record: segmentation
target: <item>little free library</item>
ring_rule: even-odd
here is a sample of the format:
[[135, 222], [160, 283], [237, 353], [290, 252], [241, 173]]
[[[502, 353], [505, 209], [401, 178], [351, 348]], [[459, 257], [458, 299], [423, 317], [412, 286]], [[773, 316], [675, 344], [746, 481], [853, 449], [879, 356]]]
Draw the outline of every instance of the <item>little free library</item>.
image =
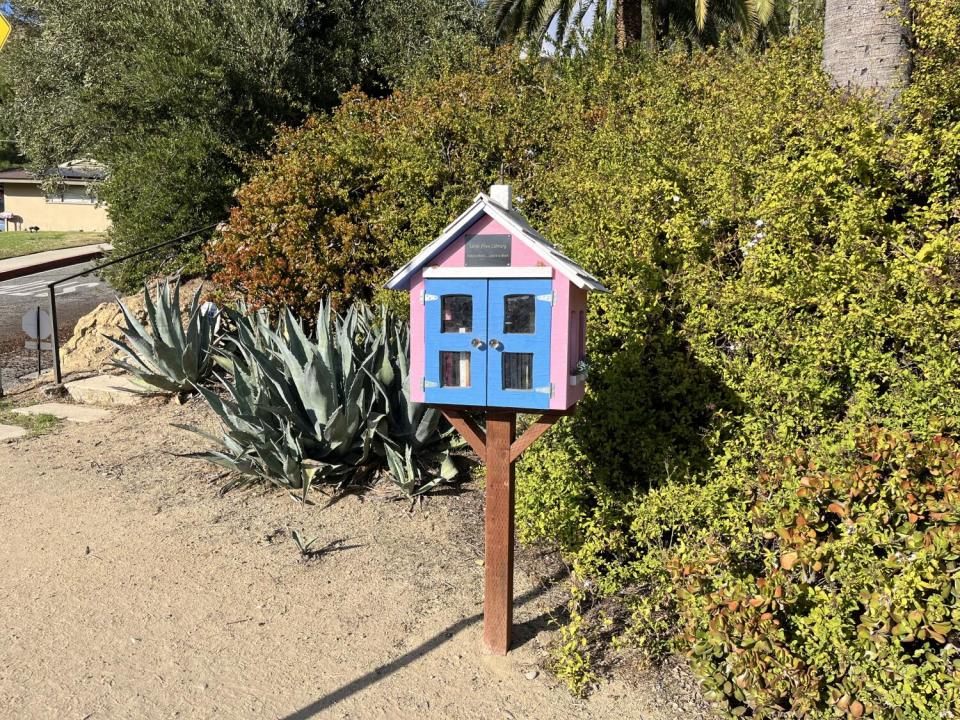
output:
[[[512, 624], [514, 507], [514, 464], [518, 456], [560, 417], [569, 413], [584, 394], [587, 293], [607, 290], [598, 280], [544, 239], [513, 206], [511, 190], [507, 185], [493, 185], [489, 195], [480, 193], [469, 207], [389, 280], [387, 288], [409, 291], [411, 324], [410, 375], [412, 400], [439, 407], [486, 464], [484, 642], [491, 651], [503, 655], [509, 650]], [[515, 437], [517, 413], [537, 413], [539, 417], [520, 438]], [[480, 414], [486, 417], [485, 430], [474, 420]]]

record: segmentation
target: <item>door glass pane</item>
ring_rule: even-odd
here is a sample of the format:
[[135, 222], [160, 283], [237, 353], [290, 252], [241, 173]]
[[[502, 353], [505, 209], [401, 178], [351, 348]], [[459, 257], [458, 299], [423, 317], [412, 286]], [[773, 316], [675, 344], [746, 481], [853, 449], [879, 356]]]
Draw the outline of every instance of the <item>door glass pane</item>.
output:
[[446, 295], [441, 298], [442, 328], [442, 333], [467, 333], [472, 331], [473, 297], [469, 295]]
[[508, 295], [504, 297], [504, 333], [523, 334], [533, 334], [535, 330], [535, 295], [524, 295]]
[[450, 352], [444, 351], [440, 353], [441, 387], [470, 387], [470, 352]]
[[503, 390], [533, 390], [532, 376], [533, 372], [533, 353], [517, 353], [503, 352]]

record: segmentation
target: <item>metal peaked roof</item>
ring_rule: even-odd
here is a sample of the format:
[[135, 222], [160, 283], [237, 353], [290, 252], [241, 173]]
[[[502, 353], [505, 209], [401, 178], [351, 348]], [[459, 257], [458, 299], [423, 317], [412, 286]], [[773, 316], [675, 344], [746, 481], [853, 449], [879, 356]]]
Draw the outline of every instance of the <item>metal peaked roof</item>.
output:
[[556, 249], [552, 244], [536, 231], [522, 215], [514, 209], [506, 209], [496, 203], [486, 194], [480, 193], [463, 213], [450, 223], [436, 239], [425, 247], [413, 258], [398, 270], [386, 284], [387, 289], [402, 290], [409, 289], [409, 282], [415, 272], [424, 266], [479, 218], [485, 214], [491, 217], [509, 230], [535, 252], [548, 264], [578, 287], [589, 290], [607, 292], [606, 288], [592, 275], [579, 265]]

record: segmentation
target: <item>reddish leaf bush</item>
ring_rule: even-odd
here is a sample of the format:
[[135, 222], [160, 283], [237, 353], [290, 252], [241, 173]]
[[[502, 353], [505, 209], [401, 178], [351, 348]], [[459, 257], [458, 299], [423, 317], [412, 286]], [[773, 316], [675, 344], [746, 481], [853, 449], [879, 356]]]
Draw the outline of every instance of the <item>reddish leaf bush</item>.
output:
[[[688, 609], [687, 637], [692, 657], [716, 700], [728, 700], [732, 715], [809, 717], [952, 718], [960, 700], [960, 443], [941, 434], [919, 443], [906, 433], [892, 434], [876, 430], [862, 444], [847, 470], [829, 472], [812, 466], [801, 456], [792, 458], [782, 473], [761, 478], [751, 516], [753, 535], [764, 540], [754, 547], [715, 548], [714, 563], [674, 566]], [[780, 498], [786, 487], [794, 501]]]
[[331, 115], [314, 117], [301, 128], [281, 130], [270, 156], [255, 168], [251, 180], [238, 191], [229, 222], [220, 239], [211, 244], [207, 256], [219, 284], [240, 291], [251, 304], [276, 309], [285, 306], [312, 318], [322, 298], [370, 300], [394, 270], [431, 240], [482, 191], [505, 173], [522, 197], [536, 165], [543, 134], [553, 133], [560, 119], [539, 109], [544, 97], [536, 80], [547, 72], [537, 62], [518, 60], [515, 51], [505, 50], [498, 55], [482, 55], [474, 72], [456, 72], [380, 101], [354, 92]]

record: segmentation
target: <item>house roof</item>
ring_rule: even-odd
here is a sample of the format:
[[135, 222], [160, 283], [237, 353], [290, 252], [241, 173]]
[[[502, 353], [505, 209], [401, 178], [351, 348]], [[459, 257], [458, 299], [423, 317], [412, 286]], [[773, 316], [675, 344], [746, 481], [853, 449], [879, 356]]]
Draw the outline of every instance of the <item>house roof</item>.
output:
[[[49, 174], [60, 177], [61, 181], [67, 184], [84, 184], [94, 181], [103, 180], [107, 174], [106, 168], [97, 162], [89, 160], [78, 160], [69, 162], [50, 169]], [[0, 183], [11, 183], [34, 184], [42, 182], [43, 178], [32, 173], [23, 168], [8, 169], [0, 172]]]
[[20, 168], [19, 168], [0, 171], [0, 182], [13, 180], [14, 181], [37, 182], [37, 178], [32, 174]]
[[548, 264], [578, 287], [588, 290], [607, 292], [606, 288], [592, 275], [564, 254], [535, 230], [523, 216], [514, 209], [506, 209], [495, 202], [487, 195], [481, 192], [466, 210], [446, 227], [439, 237], [425, 247], [413, 258], [396, 272], [386, 285], [389, 289], [408, 290], [412, 276], [484, 214], [489, 216], [505, 227], [535, 252]]

